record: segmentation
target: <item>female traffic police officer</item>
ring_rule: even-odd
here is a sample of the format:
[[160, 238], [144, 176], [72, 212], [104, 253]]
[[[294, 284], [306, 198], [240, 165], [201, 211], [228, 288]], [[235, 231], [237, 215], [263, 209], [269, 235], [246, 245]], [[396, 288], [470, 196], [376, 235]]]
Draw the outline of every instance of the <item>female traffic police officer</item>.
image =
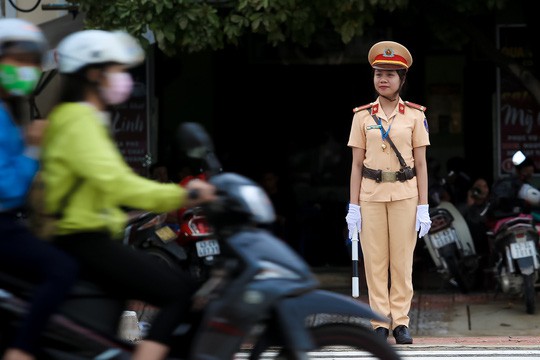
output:
[[[427, 202], [427, 184], [426, 147], [429, 143], [428, 126], [424, 113], [425, 107], [401, 100], [400, 93], [408, 70], [412, 63], [412, 56], [403, 45], [391, 41], [382, 41], [373, 45], [368, 54], [368, 60], [373, 69], [373, 79], [378, 98], [372, 103], [355, 108], [348, 146], [352, 148], [353, 156], [350, 183], [350, 202], [346, 218], [351, 238], [354, 231], [359, 231], [369, 295], [369, 303], [373, 310], [389, 317], [394, 336], [397, 344], [409, 344], [413, 341], [409, 331], [409, 312], [413, 295], [412, 274], [412, 262], [418, 229], [420, 238], [427, 233], [431, 225]], [[389, 333], [388, 324], [380, 321], [372, 321], [375, 331], [386, 339]], [[400, 162], [399, 155], [404, 162]]]

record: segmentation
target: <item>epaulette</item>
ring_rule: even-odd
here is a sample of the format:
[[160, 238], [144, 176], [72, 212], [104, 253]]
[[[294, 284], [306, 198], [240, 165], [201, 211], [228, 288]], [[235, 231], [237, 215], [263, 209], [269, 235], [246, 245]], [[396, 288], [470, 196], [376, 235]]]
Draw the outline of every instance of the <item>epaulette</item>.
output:
[[362, 110], [367, 109], [373, 106], [373, 103], [368, 103], [370, 104], [362, 105], [364, 106], [355, 107], [353, 110], [354, 114], [355, 113]]
[[404, 103], [408, 106], [419, 110], [424, 112], [428, 109], [426, 107], [418, 104], [407, 101], [404, 101]]

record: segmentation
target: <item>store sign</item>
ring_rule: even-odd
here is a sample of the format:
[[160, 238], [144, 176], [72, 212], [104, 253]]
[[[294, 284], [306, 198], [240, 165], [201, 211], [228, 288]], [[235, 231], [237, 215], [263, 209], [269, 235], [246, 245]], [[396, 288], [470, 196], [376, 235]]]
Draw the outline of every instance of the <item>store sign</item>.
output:
[[[534, 97], [516, 77], [498, 68], [497, 74], [498, 90], [497, 94], [498, 102], [498, 154], [496, 166], [499, 175], [510, 173], [514, 170], [511, 158], [516, 151], [520, 150], [534, 160], [537, 170], [536, 177], [540, 168], [540, 106]], [[525, 25], [507, 25], [498, 27], [498, 47], [503, 54], [510, 58], [525, 69], [531, 69], [533, 64], [533, 58], [530, 46], [527, 43], [527, 29]]]
[[148, 98], [146, 82], [146, 75], [145, 66], [141, 65], [131, 71], [135, 84], [131, 97], [128, 101], [114, 108], [111, 115], [111, 123], [112, 131], [118, 147], [123, 155], [127, 163], [139, 174], [145, 176], [148, 168], [149, 140]]

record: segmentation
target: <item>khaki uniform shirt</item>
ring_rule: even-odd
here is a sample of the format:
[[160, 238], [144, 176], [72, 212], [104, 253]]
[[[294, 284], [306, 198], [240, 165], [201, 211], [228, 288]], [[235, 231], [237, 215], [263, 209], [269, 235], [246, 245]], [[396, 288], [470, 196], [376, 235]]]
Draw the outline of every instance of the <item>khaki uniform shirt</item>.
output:
[[[427, 120], [423, 111], [418, 109], [413, 105], [407, 105], [401, 98], [389, 119], [381, 109], [378, 99], [365, 109], [355, 110], [348, 143], [348, 147], [357, 147], [365, 150], [365, 158], [363, 166], [376, 170], [391, 172], [398, 171], [400, 167], [399, 161], [394, 151], [388, 142], [384, 141], [386, 149], [382, 149], [381, 145], [383, 144], [381, 129], [368, 127], [376, 124], [371, 114], [378, 116], [385, 131], [391, 126], [388, 134], [408, 166], [414, 167], [413, 148], [430, 145]], [[374, 180], [363, 177], [361, 182], [360, 201], [383, 202], [410, 198], [418, 196], [417, 177], [404, 182], [384, 182], [378, 183]]]

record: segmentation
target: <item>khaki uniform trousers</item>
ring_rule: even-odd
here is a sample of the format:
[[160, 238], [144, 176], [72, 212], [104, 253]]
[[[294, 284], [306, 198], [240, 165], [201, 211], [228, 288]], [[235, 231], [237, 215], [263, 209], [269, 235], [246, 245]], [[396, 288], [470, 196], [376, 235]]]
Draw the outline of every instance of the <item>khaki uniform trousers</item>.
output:
[[[373, 310], [390, 319], [391, 330], [400, 325], [409, 326], [409, 315], [413, 294], [412, 275], [413, 255], [417, 240], [417, 234], [415, 228], [416, 210], [418, 203], [418, 197], [408, 199], [386, 202], [369, 202], [361, 201], [362, 226], [360, 236], [360, 243], [363, 254], [365, 271], [370, 306]], [[388, 327], [387, 323], [372, 320], [372, 327]]]

